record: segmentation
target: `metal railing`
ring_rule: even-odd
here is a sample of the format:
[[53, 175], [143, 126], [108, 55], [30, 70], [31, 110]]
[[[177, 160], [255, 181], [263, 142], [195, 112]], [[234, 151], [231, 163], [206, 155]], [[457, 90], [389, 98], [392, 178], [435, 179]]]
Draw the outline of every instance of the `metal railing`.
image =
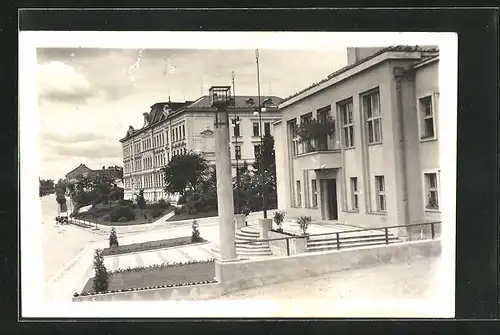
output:
[[90, 228], [94, 227], [96, 231], [97, 229], [98, 231], [98, 227], [96, 222], [87, 221], [87, 220], [75, 217], [71, 218], [68, 218], [68, 223], [79, 226], [85, 228]]
[[[375, 231], [384, 230], [384, 241], [387, 246], [390, 240], [389, 235], [389, 229], [406, 229], [414, 227], [423, 226], [430, 226], [431, 234], [431, 239], [434, 240], [436, 236], [436, 225], [441, 224], [441, 221], [433, 221], [431, 222], [419, 223], [401, 226], [390, 226], [378, 228], [368, 228], [348, 230], [339, 232], [335, 232], [314, 234], [300, 235], [285, 237], [241, 242], [235, 242], [235, 246], [243, 245], [260, 244], [263, 242], [267, 242], [285, 240], [286, 242], [286, 246], [287, 256], [290, 256], [290, 239], [306, 239], [310, 240], [311, 237], [335, 235], [335, 238], [329, 240], [335, 240], [336, 244], [337, 250], [341, 250], [341, 234], [345, 235], [351, 233], [355, 233], [371, 231]], [[363, 238], [367, 237], [371, 237], [374, 235], [362, 235], [360, 236], [343, 237], [346, 239]]]

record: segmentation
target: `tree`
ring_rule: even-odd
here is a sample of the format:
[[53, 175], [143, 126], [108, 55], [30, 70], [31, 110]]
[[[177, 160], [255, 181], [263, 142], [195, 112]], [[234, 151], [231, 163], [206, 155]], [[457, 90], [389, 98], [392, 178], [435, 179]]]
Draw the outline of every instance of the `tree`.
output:
[[171, 194], [179, 193], [181, 196], [185, 195], [186, 190], [189, 186], [192, 190], [197, 190], [197, 188], [206, 177], [209, 167], [207, 160], [199, 154], [192, 152], [187, 154], [174, 156], [162, 170], [164, 172], [165, 188], [164, 186], [165, 191]]
[[42, 196], [43, 196], [54, 193], [55, 192], [55, 188], [54, 181], [50, 179], [45, 180], [39, 178], [39, 195]]
[[136, 201], [137, 205], [141, 211], [141, 213], [144, 217], [146, 220], [146, 215], [144, 214], [144, 210], [146, 207], [146, 201], [144, 197], [144, 191], [142, 188], [137, 195], [136, 193]]
[[95, 274], [93, 280], [93, 291], [97, 293], [98, 292], [106, 292], [108, 289], [108, 273], [104, 263], [104, 260], [101, 249], [96, 249], [94, 255], [94, 270]]
[[63, 179], [59, 179], [55, 186], [54, 187], [56, 195], [64, 195], [66, 192], [67, 183]]

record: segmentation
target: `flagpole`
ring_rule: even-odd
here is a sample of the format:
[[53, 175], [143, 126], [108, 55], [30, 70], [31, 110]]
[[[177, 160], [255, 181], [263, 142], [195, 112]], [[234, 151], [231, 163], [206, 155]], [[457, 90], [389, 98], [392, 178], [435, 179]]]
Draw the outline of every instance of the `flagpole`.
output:
[[[237, 199], [237, 207], [236, 211], [238, 215], [241, 213], [240, 181], [239, 170], [239, 158], [236, 149], [238, 146], [238, 141], [239, 131], [237, 135], [234, 130], [233, 133], [235, 136], [235, 149], [236, 169], [237, 194], [236, 192]], [[237, 115], [236, 110], [236, 106], [235, 83], [235, 73], [233, 70], [232, 73], [233, 97], [234, 126], [235, 130], [237, 125], [239, 128], [239, 118]], [[240, 152], [241, 155], [241, 149], [239, 152]]]

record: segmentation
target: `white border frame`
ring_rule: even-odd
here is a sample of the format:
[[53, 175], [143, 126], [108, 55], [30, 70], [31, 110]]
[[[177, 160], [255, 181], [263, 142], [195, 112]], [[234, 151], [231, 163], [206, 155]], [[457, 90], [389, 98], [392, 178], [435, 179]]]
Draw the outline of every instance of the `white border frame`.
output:
[[[380, 47], [392, 45], [438, 45], [440, 49], [439, 78], [439, 111], [447, 115], [447, 123], [439, 123], [439, 138], [442, 197], [441, 208], [443, 225], [441, 241], [443, 246], [438, 276], [434, 279], [436, 298], [432, 300], [361, 301], [351, 302], [331, 302], [316, 300], [308, 304], [305, 300], [287, 301], [216, 301], [182, 302], [125, 302], [66, 304], [51, 304], [43, 299], [40, 229], [40, 211], [38, 206], [28, 208], [23, 206], [20, 213], [21, 229], [21, 244], [30, 248], [23, 248], [21, 256], [22, 317], [150, 317], [241, 317], [243, 309], [246, 317], [292, 317], [296, 316], [337, 317], [453, 317], [455, 296], [455, 247], [456, 143], [458, 52], [458, 34], [450, 32], [440, 33], [416, 32], [341, 32], [165, 32], [69, 31], [65, 32], [37, 31], [22, 31], [19, 35], [19, 102], [20, 195], [22, 203], [36, 203], [38, 196], [39, 159], [37, 137], [37, 130], [36, 47], [68, 47], [178, 49], [250, 49], [330, 49], [334, 40], [336, 48], [360, 46], [371, 47]], [[220, 43], [215, 47], [213, 41]]]
[[[418, 128], [419, 142], [437, 141], [439, 137], [438, 131], [438, 127], [437, 122], [438, 122], [437, 115], [437, 111], [436, 96], [437, 92], [433, 91], [428, 91], [417, 96], [417, 106]], [[423, 138], [422, 135], [423, 121], [423, 117], [421, 107], [421, 99], [431, 97], [431, 103], [433, 118], [433, 125], [434, 137], [427, 137]]]

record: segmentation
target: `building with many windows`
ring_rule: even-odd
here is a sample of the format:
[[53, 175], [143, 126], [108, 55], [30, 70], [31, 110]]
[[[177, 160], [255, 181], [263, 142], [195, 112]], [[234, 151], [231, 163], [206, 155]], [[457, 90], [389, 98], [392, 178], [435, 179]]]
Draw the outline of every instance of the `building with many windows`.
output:
[[[282, 120], [274, 123], [277, 173], [278, 207], [293, 216], [308, 215], [318, 221], [332, 221], [359, 227], [371, 228], [440, 220], [439, 193], [439, 92], [438, 75], [439, 49], [401, 46], [381, 49], [348, 49], [348, 65], [332, 74], [322, 81], [284, 100], [280, 105]], [[319, 121], [327, 119], [333, 120], [331, 133], [311, 139], [304, 140], [299, 135], [300, 126], [312, 121]]]
[[[214, 109], [209, 104], [209, 96], [203, 96], [195, 101], [181, 102], [164, 102], [153, 104], [149, 113], [144, 113], [144, 125], [139, 129], [135, 129], [130, 125], [125, 137], [120, 140], [123, 148], [124, 184], [124, 199], [131, 199], [140, 189], [144, 189], [145, 200], [152, 201], [160, 199], [172, 199], [176, 196], [166, 194], [163, 190], [164, 183], [161, 168], [168, 164], [171, 157], [192, 151], [202, 153], [211, 165], [215, 165], [214, 120]], [[270, 124], [282, 118], [277, 105], [283, 100], [277, 97], [261, 97], [261, 104], [266, 107], [261, 116], [262, 122], [262, 130], [259, 121], [258, 108], [258, 97], [244, 96], [236, 96], [234, 106], [230, 107], [229, 111], [232, 124], [230, 148], [233, 166], [242, 165], [244, 161], [250, 164], [254, 162], [256, 152], [260, 151], [260, 136], [266, 133], [273, 134], [273, 128]]]

